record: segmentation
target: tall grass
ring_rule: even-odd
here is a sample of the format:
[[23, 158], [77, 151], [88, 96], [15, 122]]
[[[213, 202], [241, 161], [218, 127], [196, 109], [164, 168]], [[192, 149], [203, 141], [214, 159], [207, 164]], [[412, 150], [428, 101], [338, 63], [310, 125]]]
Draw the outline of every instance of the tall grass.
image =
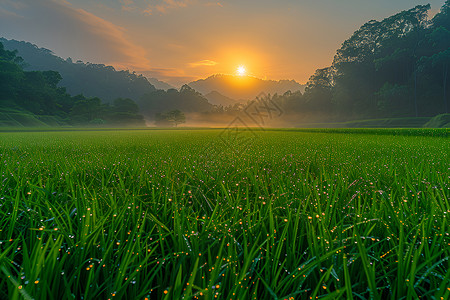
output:
[[448, 217], [450, 212], [449, 143], [443, 137], [373, 134], [345, 134], [286, 131], [261, 132], [238, 151], [216, 137], [217, 131], [159, 131], [121, 131], [0, 133], [0, 298], [19, 299], [337, 299], [448, 299], [450, 282], [449, 268], [450, 244]]

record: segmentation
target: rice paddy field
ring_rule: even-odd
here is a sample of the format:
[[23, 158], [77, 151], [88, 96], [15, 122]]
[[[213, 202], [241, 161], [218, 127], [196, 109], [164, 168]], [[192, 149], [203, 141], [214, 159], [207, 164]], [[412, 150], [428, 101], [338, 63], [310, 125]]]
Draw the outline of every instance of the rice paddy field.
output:
[[126, 130], [26, 132], [0, 132], [0, 299], [450, 299], [450, 293], [450, 176], [450, 145], [447, 130], [354, 130], [238, 130]]

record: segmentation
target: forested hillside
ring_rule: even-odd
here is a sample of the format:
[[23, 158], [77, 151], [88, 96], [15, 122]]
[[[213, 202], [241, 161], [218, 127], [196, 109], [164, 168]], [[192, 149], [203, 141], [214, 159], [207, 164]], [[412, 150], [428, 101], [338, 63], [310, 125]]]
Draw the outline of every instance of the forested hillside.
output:
[[312, 120], [319, 117], [323, 120], [336, 121], [359, 119], [398, 117], [429, 117], [449, 112], [448, 90], [450, 81], [448, 77], [450, 61], [450, 1], [446, 1], [440, 12], [432, 20], [428, 19], [429, 5], [421, 5], [380, 21], [370, 21], [365, 24], [343, 43], [342, 47], [338, 50], [330, 67], [318, 70], [311, 76], [304, 93], [290, 93], [283, 95], [276, 95], [273, 99], [285, 105], [285, 111], [300, 114], [296, 115], [291, 114], [292, 119]]
[[143, 76], [127, 70], [117, 71], [114, 67], [101, 64], [90, 63], [86, 63], [79, 61], [74, 62], [69, 58], [65, 60], [53, 54], [51, 50], [40, 48], [28, 42], [22, 42], [1, 38], [0, 42], [4, 44], [6, 50], [18, 50], [18, 55], [24, 59], [26, 63], [22, 67], [28, 71], [42, 71], [53, 70], [59, 72], [62, 77], [59, 86], [65, 87], [68, 93], [72, 95], [82, 94], [88, 97], [97, 97], [108, 103], [112, 103], [115, 98], [130, 98], [136, 101], [143, 95], [156, 90], [154, 86]]
[[105, 104], [97, 97], [89, 98], [82, 95], [72, 96], [68, 94], [65, 88], [58, 86], [63, 77], [56, 71], [24, 71], [22, 66], [27, 63], [17, 55], [17, 51], [5, 50], [2, 43], [0, 43], [0, 126], [27, 126], [36, 125], [40, 126], [53, 125], [83, 125], [92, 124], [129, 125], [144, 125], [143, 117], [138, 114], [139, 108], [133, 100], [126, 98], [116, 98], [111, 104]]

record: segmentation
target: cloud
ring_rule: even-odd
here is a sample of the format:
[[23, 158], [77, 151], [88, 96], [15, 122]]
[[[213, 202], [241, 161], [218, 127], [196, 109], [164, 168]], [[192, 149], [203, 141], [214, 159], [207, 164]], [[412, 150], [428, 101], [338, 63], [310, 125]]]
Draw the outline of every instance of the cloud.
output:
[[20, 1], [6, 0], [2, 0], [2, 4], [1, 2], [0, 6], [4, 5], [5, 6], [9, 6], [15, 9], [21, 9], [27, 6], [25, 3], [21, 3]]
[[0, 17], [3, 18], [23, 18], [23, 17], [14, 12], [9, 11], [9, 10], [4, 9], [0, 7]]
[[[11, 38], [29, 41], [35, 43], [39, 46], [51, 49], [58, 55], [65, 57], [69, 56], [99, 63], [111, 64], [120, 69], [133, 69], [137, 71], [150, 68], [150, 64], [146, 56], [146, 49], [132, 42], [127, 36], [127, 30], [107, 20], [101, 18], [85, 10], [76, 8], [65, 0], [18, 0], [12, 5], [9, 0], [5, 0], [6, 5], [0, 7], [2, 16], [6, 15], [13, 16], [22, 16], [19, 18], [6, 20], [5, 18], [0, 18], [0, 35]], [[125, 3], [131, 4], [131, 0], [125, 0]]]
[[203, 60], [201, 61], [200, 61], [192, 63], [189, 64], [190, 67], [194, 67], [209, 66], [216, 66], [218, 63], [214, 61], [210, 60]]
[[21, 18], [23, 17], [15, 12], [17, 10], [23, 9], [27, 6], [23, 3], [17, 2], [18, 1], [6, 0], [2, 0], [0, 3], [0, 17], [5, 18]]
[[190, 6], [216, 6], [223, 7], [223, 5], [219, 2], [207, 0], [154, 0], [150, 1], [140, 0], [120, 0], [122, 10], [127, 11], [137, 11], [145, 15], [152, 15], [155, 13], [163, 14], [167, 14], [171, 10], [177, 9], [186, 8]]
[[219, 2], [209, 2], [205, 3], [205, 6], [215, 6], [224, 7], [223, 4], [222, 4]]
[[134, 0], [120, 0], [120, 2], [122, 5], [122, 10], [127, 11], [132, 11], [137, 9], [137, 8], [135, 4]]
[[123, 28], [110, 22], [96, 16], [82, 9], [75, 9], [73, 12], [73, 17], [79, 21], [82, 25], [90, 34], [100, 38], [103, 45], [107, 45], [109, 51], [113, 51], [117, 56], [116, 61], [111, 61], [110, 63], [120, 68], [125, 68], [130, 67], [136, 70], [141, 70], [150, 67], [148, 59], [145, 57], [146, 53], [145, 49], [129, 41], [126, 36], [126, 30]]
[[[151, 15], [156, 12], [163, 14], [167, 13], [167, 11], [171, 9], [182, 8], [189, 6], [187, 5], [196, 4], [198, 0], [155, 0], [151, 1], [127, 0], [119, 0], [122, 10], [127, 11], [137, 11], [145, 15]], [[150, 4], [147, 2], [151, 2]]]
[[147, 15], [151, 15], [155, 12], [157, 12], [163, 14], [167, 13], [168, 10], [179, 8], [184, 8], [188, 6], [189, 5], [195, 4], [199, 1], [197, 0], [157, 0], [159, 1], [154, 1], [152, 2], [157, 2], [157, 4], [148, 4], [146, 8], [144, 9], [143, 13]]

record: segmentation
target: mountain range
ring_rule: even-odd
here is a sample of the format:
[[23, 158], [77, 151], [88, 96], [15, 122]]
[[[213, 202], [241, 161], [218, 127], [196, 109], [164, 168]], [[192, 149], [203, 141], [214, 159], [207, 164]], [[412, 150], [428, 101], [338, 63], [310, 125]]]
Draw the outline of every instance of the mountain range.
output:
[[[0, 38], [0, 42], [4, 45], [6, 50], [17, 50], [19, 56], [24, 59], [23, 70], [32, 71], [42, 71], [53, 70], [61, 73], [62, 79], [59, 85], [66, 88], [67, 92], [72, 95], [82, 94], [87, 97], [100, 97], [105, 103], [110, 103], [117, 98], [128, 98], [138, 101], [143, 95], [151, 93], [158, 89], [163, 90], [175, 89], [174, 87], [155, 78], [148, 78], [135, 72], [118, 70], [111, 66], [80, 61], [74, 61], [70, 58], [64, 59], [55, 55], [51, 50], [39, 47], [29, 42], [12, 40]], [[222, 75], [218, 74], [189, 83], [190, 87], [201, 93], [213, 105], [227, 106], [253, 99], [261, 93], [270, 94], [282, 94], [288, 91], [304, 91], [304, 87], [293, 80], [264, 80], [249, 76]]]
[[175, 87], [163, 81], [158, 80], [157, 78], [147, 77], [147, 79], [156, 89], [161, 90], [166, 90], [166, 91], [170, 89], [175, 89]]
[[216, 74], [204, 79], [194, 81], [188, 84], [190, 87], [203, 94], [211, 103], [215, 102], [220, 98], [225, 101], [221, 105], [231, 102], [230, 100], [234, 100], [237, 102], [243, 102], [254, 99], [262, 93], [272, 95], [277, 94], [281, 95], [288, 91], [294, 92], [299, 91], [303, 93], [305, 89], [305, 85], [302, 85], [293, 80], [281, 80], [277, 81], [260, 79], [252, 76], [238, 76], [232, 75]]
[[239, 101], [225, 96], [220, 93], [216, 91], [212, 91], [204, 95], [204, 96], [211, 104], [216, 105], [220, 105], [225, 107], [228, 106], [232, 106], [238, 103], [239, 103]]

